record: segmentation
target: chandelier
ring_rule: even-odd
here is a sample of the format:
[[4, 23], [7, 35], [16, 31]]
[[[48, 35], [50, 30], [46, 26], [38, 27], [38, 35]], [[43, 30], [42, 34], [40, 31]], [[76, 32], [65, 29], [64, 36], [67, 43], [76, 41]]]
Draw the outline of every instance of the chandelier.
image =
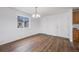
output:
[[38, 7], [35, 7], [34, 9], [34, 13], [32, 15], [33, 18], [40, 18], [40, 14], [38, 12]]

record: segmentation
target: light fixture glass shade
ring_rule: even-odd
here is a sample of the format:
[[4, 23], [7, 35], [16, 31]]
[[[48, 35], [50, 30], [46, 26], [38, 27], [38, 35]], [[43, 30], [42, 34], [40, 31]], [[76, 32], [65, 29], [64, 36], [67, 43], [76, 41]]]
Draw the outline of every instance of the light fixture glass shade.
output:
[[38, 14], [36, 14], [36, 17], [39, 18], [41, 16]]
[[38, 14], [33, 14], [32, 17], [35, 18], [40, 18], [40, 15]]
[[35, 7], [34, 14], [31, 16], [34, 18], [40, 18], [40, 14], [38, 12], [37, 7]]
[[35, 14], [33, 14], [32, 17], [35, 18]]

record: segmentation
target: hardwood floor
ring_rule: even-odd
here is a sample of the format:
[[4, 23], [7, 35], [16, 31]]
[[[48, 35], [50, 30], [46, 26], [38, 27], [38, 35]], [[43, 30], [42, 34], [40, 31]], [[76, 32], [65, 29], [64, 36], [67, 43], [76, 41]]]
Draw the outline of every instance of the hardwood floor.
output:
[[65, 38], [54, 36], [43, 34], [36, 34], [38, 35], [33, 35], [33, 36], [21, 39], [13, 42], [2, 45], [0, 45], [0, 52], [68, 52], [77, 51], [77, 50], [73, 48], [70, 42], [67, 38]]
[[79, 42], [74, 41], [74, 43], [73, 41], [74, 46], [78, 51], [79, 53]]

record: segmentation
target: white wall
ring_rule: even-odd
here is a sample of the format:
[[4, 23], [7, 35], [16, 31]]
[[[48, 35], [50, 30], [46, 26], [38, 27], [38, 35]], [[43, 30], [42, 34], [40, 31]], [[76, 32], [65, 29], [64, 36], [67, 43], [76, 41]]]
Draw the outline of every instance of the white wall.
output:
[[41, 33], [45, 33], [51, 35], [64, 37], [69, 38], [72, 42], [72, 10], [71, 9], [63, 13], [50, 16], [45, 17], [42, 19], [41, 20], [41, 29], [40, 27]]
[[17, 17], [16, 19], [17, 15], [21, 15], [28, 16], [30, 15], [23, 12], [13, 9], [9, 8], [5, 8], [4, 6], [4, 8], [0, 7], [0, 45], [6, 43], [17, 40], [18, 39], [29, 36], [30, 35], [36, 34], [38, 31], [37, 31], [39, 27], [38, 28], [39, 24], [39, 20], [34, 20], [30, 19], [31, 23], [30, 22], [31, 26], [30, 28], [19, 28], [18, 30], [17, 25]]

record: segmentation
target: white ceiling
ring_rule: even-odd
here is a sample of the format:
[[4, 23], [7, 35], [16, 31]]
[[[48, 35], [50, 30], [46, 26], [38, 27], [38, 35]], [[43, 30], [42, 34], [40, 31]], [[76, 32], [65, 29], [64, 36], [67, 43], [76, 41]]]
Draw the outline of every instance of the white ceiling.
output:
[[[42, 16], [47, 16], [56, 14], [65, 12], [69, 10], [70, 9], [72, 8], [66, 7], [38, 7], [38, 13]], [[16, 9], [27, 13], [31, 15], [34, 13], [34, 7], [15, 7]]]

